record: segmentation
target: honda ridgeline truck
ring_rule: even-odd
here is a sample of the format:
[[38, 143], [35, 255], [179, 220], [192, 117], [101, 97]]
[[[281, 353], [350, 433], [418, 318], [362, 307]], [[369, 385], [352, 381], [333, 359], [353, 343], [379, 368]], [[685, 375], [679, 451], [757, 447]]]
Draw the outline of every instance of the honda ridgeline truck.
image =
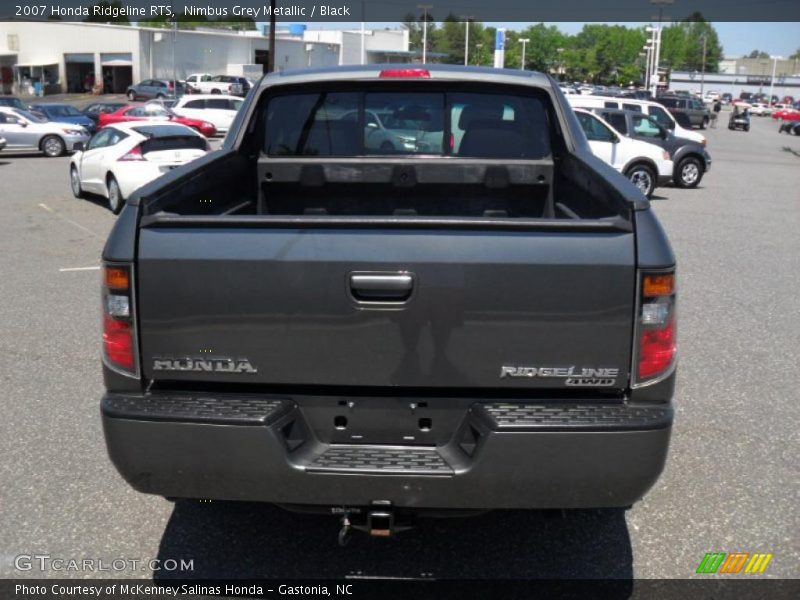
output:
[[[170, 497], [272, 502], [286, 507], [329, 511], [380, 536], [392, 533], [405, 512], [535, 508], [627, 507], [642, 497], [662, 472], [670, 440], [676, 354], [675, 257], [648, 200], [626, 179], [593, 155], [572, 110], [552, 78], [532, 72], [430, 65], [426, 67], [393, 65], [311, 70], [268, 75], [249, 95], [221, 149], [173, 171], [140, 189], [123, 209], [104, 249], [102, 417], [109, 455], [122, 476], [138, 491]], [[391, 147], [369, 143], [374, 132], [393, 135]], [[369, 117], [377, 114], [384, 126], [376, 129]]]

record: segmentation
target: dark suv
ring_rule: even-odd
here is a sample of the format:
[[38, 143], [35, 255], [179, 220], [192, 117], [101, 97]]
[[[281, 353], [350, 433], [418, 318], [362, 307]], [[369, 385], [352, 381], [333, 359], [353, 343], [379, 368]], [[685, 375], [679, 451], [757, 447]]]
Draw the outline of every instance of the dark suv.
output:
[[702, 129], [706, 128], [710, 120], [710, 113], [708, 109], [700, 99], [693, 97], [689, 97], [673, 95], [669, 96], [660, 96], [655, 100], [664, 106], [677, 118], [677, 114], [684, 114], [688, 119], [691, 125], [700, 127]]

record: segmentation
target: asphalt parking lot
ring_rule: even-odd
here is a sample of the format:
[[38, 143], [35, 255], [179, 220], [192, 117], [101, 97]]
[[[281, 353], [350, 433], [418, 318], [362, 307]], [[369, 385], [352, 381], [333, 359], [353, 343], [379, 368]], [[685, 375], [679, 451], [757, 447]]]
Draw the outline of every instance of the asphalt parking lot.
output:
[[[582, 511], [569, 513], [497, 512], [474, 518], [432, 520], [389, 541], [356, 535], [344, 551], [337, 544], [338, 522], [332, 517], [293, 515], [267, 505], [182, 501], [175, 504], [131, 491], [107, 460], [97, 405], [103, 390], [100, 367], [99, 255], [114, 218], [101, 202], [75, 200], [69, 192], [68, 159], [0, 153], [0, 376], [2, 388], [0, 443], [0, 577], [109, 576], [105, 573], [18, 571], [13, 559], [24, 553], [83, 559], [194, 559], [194, 571], [180, 575], [207, 577], [342, 577], [346, 576], [522, 578], [691, 577], [706, 552], [770, 552], [775, 555], [764, 577], [800, 577], [800, 417], [796, 371], [800, 360], [800, 233], [800, 138], [778, 134], [774, 120], [754, 118], [750, 133], [728, 131], [724, 126], [707, 131], [714, 166], [696, 191], [661, 187], [652, 203], [669, 234], [679, 261], [680, 358], [676, 422], [667, 470], [645, 499], [628, 511]], [[117, 574], [151, 578], [155, 573], [142, 567]]]

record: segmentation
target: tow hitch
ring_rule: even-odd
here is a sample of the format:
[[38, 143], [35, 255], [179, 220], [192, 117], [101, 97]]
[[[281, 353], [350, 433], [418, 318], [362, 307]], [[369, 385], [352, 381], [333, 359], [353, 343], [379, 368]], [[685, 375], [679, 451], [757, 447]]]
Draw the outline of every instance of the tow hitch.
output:
[[339, 545], [344, 546], [348, 543], [352, 530], [359, 530], [376, 537], [392, 537], [395, 533], [409, 529], [413, 527], [413, 520], [409, 515], [404, 519], [399, 519], [389, 501], [373, 501], [368, 509], [344, 509], [341, 521], [341, 528], [338, 535]]

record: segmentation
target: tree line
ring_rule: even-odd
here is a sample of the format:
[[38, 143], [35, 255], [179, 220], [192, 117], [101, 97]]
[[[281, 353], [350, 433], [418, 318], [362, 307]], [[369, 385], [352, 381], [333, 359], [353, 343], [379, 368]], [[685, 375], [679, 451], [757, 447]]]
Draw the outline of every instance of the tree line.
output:
[[[646, 61], [643, 48], [650, 34], [642, 27], [600, 24], [587, 24], [575, 35], [566, 34], [556, 26], [539, 23], [518, 31], [506, 31], [505, 64], [506, 68], [521, 68], [523, 39], [529, 40], [525, 43], [525, 69], [548, 72], [570, 81], [576, 80], [609, 85], [625, 85], [641, 83]], [[685, 20], [667, 25], [663, 29], [660, 66], [673, 70], [717, 72], [723, 56], [723, 49], [713, 25], [703, 20], [702, 16], [696, 13]], [[436, 61], [463, 65], [466, 36], [466, 25], [464, 19], [451, 14], [442, 23], [434, 23], [428, 14], [428, 52]], [[469, 22], [469, 64], [491, 66], [493, 62], [496, 29], [477, 22]], [[412, 50], [422, 51], [423, 17], [409, 13], [403, 21], [403, 27], [408, 30]]]

